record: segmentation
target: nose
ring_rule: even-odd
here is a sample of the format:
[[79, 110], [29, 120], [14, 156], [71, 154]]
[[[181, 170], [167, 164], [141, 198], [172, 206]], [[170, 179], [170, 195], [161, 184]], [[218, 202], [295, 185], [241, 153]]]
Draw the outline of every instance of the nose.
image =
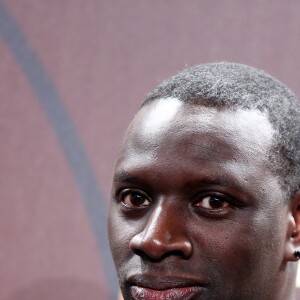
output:
[[172, 255], [180, 256], [185, 259], [188, 259], [192, 254], [192, 243], [187, 234], [185, 227], [184, 219], [180, 216], [176, 215], [170, 207], [164, 207], [162, 205], [155, 208], [155, 209], [150, 216], [142, 232], [138, 233], [132, 238], [129, 244], [130, 249], [136, 254], [141, 256], [145, 255], [151, 259], [157, 261], [161, 260], [166, 257]]

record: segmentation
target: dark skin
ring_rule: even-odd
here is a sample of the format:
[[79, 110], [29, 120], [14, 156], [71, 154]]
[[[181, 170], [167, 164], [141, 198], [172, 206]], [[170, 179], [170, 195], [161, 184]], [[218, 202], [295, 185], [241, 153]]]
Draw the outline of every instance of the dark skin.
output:
[[117, 160], [113, 183], [109, 222], [109, 234], [112, 253], [118, 273], [124, 299], [146, 300], [150, 299], [249, 300], [295, 300], [294, 292], [296, 267], [294, 253], [300, 246], [300, 215], [299, 211], [300, 197], [298, 192], [288, 201], [280, 183], [280, 174], [274, 174], [269, 154], [275, 141], [275, 133], [266, 116], [257, 110], [237, 110], [209, 108], [191, 104], [185, 104], [175, 99], [159, 99], [143, 107], [138, 113], [128, 129]]

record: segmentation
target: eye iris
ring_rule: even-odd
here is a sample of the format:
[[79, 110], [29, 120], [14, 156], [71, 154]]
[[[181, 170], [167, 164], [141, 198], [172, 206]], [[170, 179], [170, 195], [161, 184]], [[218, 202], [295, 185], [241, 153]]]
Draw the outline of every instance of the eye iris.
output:
[[138, 194], [131, 194], [127, 196], [130, 198], [130, 204], [134, 206], [141, 206], [143, 205], [145, 201], [144, 197]]
[[209, 203], [212, 208], [216, 209], [224, 207], [224, 201], [221, 199], [220, 198], [211, 196], [209, 200]]
[[130, 203], [131, 201], [132, 205], [137, 206], [142, 205], [144, 201], [144, 198], [140, 195], [136, 194], [132, 194], [131, 196], [130, 194]]

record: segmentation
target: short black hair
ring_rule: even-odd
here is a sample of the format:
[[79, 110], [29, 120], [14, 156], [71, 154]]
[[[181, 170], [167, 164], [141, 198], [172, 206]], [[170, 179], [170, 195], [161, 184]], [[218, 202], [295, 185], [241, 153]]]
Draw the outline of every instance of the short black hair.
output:
[[246, 65], [227, 62], [219, 62], [199, 65], [186, 69], [162, 83], [150, 93], [148, 95], [142, 105], [143, 106], [159, 98], [167, 98], [172, 97], [184, 102], [188, 102], [206, 106], [221, 108], [229, 108], [256, 109], [266, 114], [276, 133], [276, 144], [272, 150], [271, 157], [276, 160], [275, 165], [275, 174], [280, 175], [279, 179], [288, 199], [299, 189], [300, 179], [300, 105], [296, 96], [289, 88], [279, 81], [265, 72]]

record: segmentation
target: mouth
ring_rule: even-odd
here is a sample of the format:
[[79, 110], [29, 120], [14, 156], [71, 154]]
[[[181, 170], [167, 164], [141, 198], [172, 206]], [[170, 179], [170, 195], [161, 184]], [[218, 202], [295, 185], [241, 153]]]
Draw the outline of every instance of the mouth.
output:
[[207, 284], [205, 284], [201, 281], [199, 281], [187, 278], [177, 277], [164, 277], [156, 276], [155, 278], [151, 276], [139, 276], [131, 281], [130, 290], [131, 295], [134, 300], [188, 300], [195, 299], [196, 296], [200, 296], [205, 290], [207, 288]]
[[185, 300], [189, 300], [200, 294], [204, 291], [204, 288], [199, 286], [189, 286], [178, 288], [173, 288], [162, 290], [156, 290], [149, 288], [135, 286], [131, 286], [131, 294], [134, 300]]

